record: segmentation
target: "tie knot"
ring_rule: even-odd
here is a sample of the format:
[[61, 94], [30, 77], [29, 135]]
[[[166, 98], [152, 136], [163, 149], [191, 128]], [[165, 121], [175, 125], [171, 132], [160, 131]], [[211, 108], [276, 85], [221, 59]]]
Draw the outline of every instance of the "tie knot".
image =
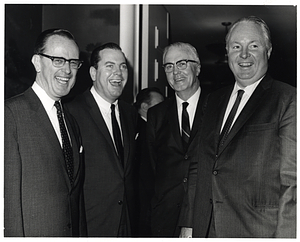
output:
[[241, 89], [239, 90], [238, 91], [237, 97], [241, 98], [245, 91]]
[[62, 112], [62, 109], [59, 101], [55, 101], [54, 105], [56, 108], [58, 112]]
[[114, 113], [115, 109], [115, 105], [113, 104], [111, 104], [111, 109]]
[[183, 102], [182, 105], [183, 105], [183, 109], [186, 109], [189, 104], [188, 102]]

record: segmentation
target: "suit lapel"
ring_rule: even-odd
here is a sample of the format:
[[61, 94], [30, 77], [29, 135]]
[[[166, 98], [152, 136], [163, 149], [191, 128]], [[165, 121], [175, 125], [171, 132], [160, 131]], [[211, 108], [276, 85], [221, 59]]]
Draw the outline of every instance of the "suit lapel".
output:
[[32, 89], [29, 89], [28, 92], [23, 93], [27, 96], [27, 97], [29, 101], [31, 109], [31, 113], [32, 119], [36, 121], [33, 123], [38, 123], [39, 125], [40, 126], [36, 128], [40, 128], [43, 133], [44, 131], [44, 136], [47, 137], [47, 141], [50, 141], [46, 144], [42, 145], [46, 145], [50, 146], [50, 150], [54, 152], [51, 153], [55, 156], [57, 156], [57, 160], [59, 160], [61, 166], [64, 171], [66, 183], [70, 190], [72, 188], [71, 187], [67, 173], [65, 162], [63, 154], [60, 143], [50, 120], [40, 100], [36, 95]]
[[[171, 101], [170, 105], [167, 110], [167, 115], [168, 123], [170, 126], [171, 134], [173, 137], [179, 148], [180, 147], [182, 151], [183, 150], [183, 146], [181, 136], [179, 124], [177, 106], [176, 100], [174, 97]], [[175, 117], [175, 121], [174, 119]]]
[[[105, 138], [106, 139], [115, 155], [116, 159], [116, 160], [120, 161], [119, 160], [113, 141], [106, 124], [104, 120], [100, 110], [95, 100], [90, 91], [89, 91], [85, 93], [86, 102], [88, 107], [89, 107], [89, 112], [91, 116], [99, 130]], [[122, 174], [123, 173], [123, 169], [120, 162], [116, 162], [117, 164], [118, 169], [121, 173]]]
[[124, 109], [124, 108], [121, 101], [119, 101], [118, 104], [120, 116], [121, 128], [122, 135], [123, 139], [124, 153], [124, 168], [127, 168], [128, 164], [128, 159], [130, 151], [130, 144], [131, 144], [130, 140], [129, 125], [128, 121], [125, 114], [126, 112]]
[[221, 148], [219, 152], [220, 155], [222, 152], [230, 142], [240, 130], [255, 111], [261, 104], [264, 98], [264, 93], [270, 86], [270, 82], [269, 78], [264, 78], [254, 91], [252, 95], [246, 104], [238, 117], [232, 127], [232, 128], [229, 133], [227, 139], [224, 144]]

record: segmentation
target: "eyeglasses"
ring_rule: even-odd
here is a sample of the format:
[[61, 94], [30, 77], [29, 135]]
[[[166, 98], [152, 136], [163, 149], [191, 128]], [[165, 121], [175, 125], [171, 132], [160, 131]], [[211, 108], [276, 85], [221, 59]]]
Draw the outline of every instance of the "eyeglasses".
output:
[[[175, 63], [176, 67], [180, 70], [183, 70], [187, 68], [187, 63], [189, 62], [198, 63], [198, 62], [194, 60], [190, 60], [184, 59], [186, 60], [180, 60]], [[172, 63], [165, 63], [163, 66], [164, 69], [166, 73], [170, 73], [173, 72], [174, 66], [174, 64]]]
[[59, 68], [64, 66], [66, 62], [69, 62], [72, 69], [79, 69], [83, 63], [84, 62], [78, 59], [69, 59], [69, 60], [62, 57], [60, 57], [50, 56], [42, 53], [38, 53], [38, 55], [51, 59], [52, 63], [54, 67], [58, 67]]

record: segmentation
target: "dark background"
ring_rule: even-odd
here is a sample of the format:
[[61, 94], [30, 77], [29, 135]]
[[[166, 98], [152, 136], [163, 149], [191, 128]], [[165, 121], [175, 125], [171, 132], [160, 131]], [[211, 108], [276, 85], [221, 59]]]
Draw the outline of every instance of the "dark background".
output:
[[[296, 59], [297, 53], [296, 40], [297, 6], [279, 6], [263, 5], [257, 6], [235, 5], [159, 5], [164, 7], [169, 14], [170, 43], [178, 41], [188, 42], [195, 46], [199, 53], [202, 66], [200, 75], [201, 87], [211, 91], [234, 82], [233, 76], [227, 64], [222, 61], [225, 54], [225, 44], [224, 39], [226, 32], [226, 27], [222, 25], [222, 21], [232, 23], [240, 17], [255, 15], [265, 20], [271, 31], [273, 49], [269, 64], [269, 72], [275, 78], [296, 87]], [[86, 4], [59, 5], [49, 4], [45, 5], [31, 4], [5, 4], [5, 99], [22, 92], [32, 85], [35, 77], [35, 72], [31, 60], [35, 40], [39, 33], [48, 28], [60, 27], [70, 30], [75, 36], [81, 50], [81, 57], [85, 62], [78, 72], [76, 85], [69, 95], [71, 98], [89, 87], [92, 83], [89, 76], [89, 57], [92, 49], [97, 45], [107, 42], [114, 42], [119, 43], [119, 5], [106, 5], [100, 4], [96, 5]], [[124, 99], [132, 103], [132, 88], [127, 87], [124, 91]]]

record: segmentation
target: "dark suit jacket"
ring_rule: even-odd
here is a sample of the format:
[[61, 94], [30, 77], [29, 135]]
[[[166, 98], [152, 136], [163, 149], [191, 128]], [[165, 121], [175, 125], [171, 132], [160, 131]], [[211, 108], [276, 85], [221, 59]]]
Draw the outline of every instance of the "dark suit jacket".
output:
[[137, 130], [138, 130], [137, 145], [136, 155], [137, 161], [137, 173], [136, 171], [138, 188], [137, 197], [138, 204], [137, 208], [138, 224], [138, 236], [147, 237], [151, 236], [150, 218], [151, 204], [151, 200], [153, 196], [154, 192], [154, 171], [150, 159], [148, 151], [147, 142], [146, 140], [147, 138], [146, 132], [147, 122], [139, 116]]
[[74, 163], [74, 185], [72, 188], [67, 174], [63, 153], [58, 139], [52, 125], [42, 104], [34, 91], [30, 88], [24, 93], [5, 102], [5, 119], [4, 160], [4, 216], [5, 236], [28, 236], [32, 237], [39, 236], [77, 236], [86, 234], [86, 226], [82, 191], [83, 179], [83, 164], [81, 150], [81, 142], [78, 127], [73, 118], [65, 111], [65, 118], [73, 147]]
[[[195, 204], [193, 233], [193, 237], [205, 237], [207, 232], [211, 213], [213, 209], [217, 237], [295, 237], [296, 213], [296, 95], [295, 88], [266, 76], [259, 84], [234, 124], [224, 145], [221, 149], [218, 156], [216, 156], [219, 134], [226, 107], [233, 87], [229, 87], [218, 91], [209, 96], [203, 122], [203, 130], [199, 147], [200, 153], [198, 167], [198, 175]], [[188, 190], [193, 189], [192, 185]]]
[[87, 220], [88, 236], [101, 236], [114, 237], [118, 235], [120, 219], [123, 206], [128, 209], [130, 222], [133, 224], [132, 217], [135, 207], [133, 195], [134, 190], [133, 175], [135, 148], [135, 142], [137, 115], [136, 110], [130, 105], [119, 99], [119, 108], [124, 147], [124, 161], [125, 167], [123, 168], [118, 158], [111, 136], [97, 104], [89, 89], [83, 93], [83, 94], [67, 105], [71, 113], [76, 119], [79, 124], [85, 149], [85, 178], [84, 187], [86, 211]]
[[[177, 106], [175, 97], [167, 100], [153, 107], [148, 110], [147, 129], [148, 142], [151, 161], [155, 170], [155, 194], [152, 200], [152, 210], [151, 223], [153, 236], [164, 237], [179, 236], [179, 217], [183, 200], [184, 194], [187, 189], [188, 175], [190, 164], [197, 163], [197, 147], [199, 135], [199, 131], [201, 124], [201, 107], [204, 94], [201, 93], [194, 119], [187, 151], [185, 151], [182, 142], [179, 125], [177, 110]], [[185, 221], [183, 220], [181, 225], [185, 225]]]

